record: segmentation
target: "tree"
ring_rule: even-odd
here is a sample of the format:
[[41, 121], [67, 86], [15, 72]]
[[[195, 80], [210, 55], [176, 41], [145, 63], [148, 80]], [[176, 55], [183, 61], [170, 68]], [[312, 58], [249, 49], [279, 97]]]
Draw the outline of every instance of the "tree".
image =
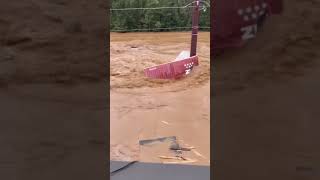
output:
[[[190, 30], [191, 25], [192, 14], [192, 8], [185, 8], [181, 9], [177, 9], [145, 9], [122, 11], [111, 11], [111, 22], [110, 26], [112, 31], [124, 31], [138, 29], [149, 29], [155, 31], [170, 31], [163, 29], [156, 29], [160, 28], [190, 27], [190, 28], [184, 30]], [[166, 7], [181, 7], [193, 1], [187, 0], [113, 0], [111, 5], [112, 9], [125, 8], [143, 8]], [[207, 8], [207, 10], [201, 12], [200, 19], [200, 27], [210, 27], [210, 8]], [[174, 29], [177, 30], [182, 30], [180, 29]]]

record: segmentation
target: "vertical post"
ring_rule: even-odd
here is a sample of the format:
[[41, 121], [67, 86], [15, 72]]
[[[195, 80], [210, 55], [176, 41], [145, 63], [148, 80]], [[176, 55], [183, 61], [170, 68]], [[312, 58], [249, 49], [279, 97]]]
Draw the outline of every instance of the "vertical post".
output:
[[196, 2], [195, 6], [193, 7], [192, 24], [192, 31], [191, 44], [190, 57], [196, 55], [197, 41], [198, 31], [199, 27], [199, 23], [200, 7], [200, 0], [196, 0], [195, 2]]

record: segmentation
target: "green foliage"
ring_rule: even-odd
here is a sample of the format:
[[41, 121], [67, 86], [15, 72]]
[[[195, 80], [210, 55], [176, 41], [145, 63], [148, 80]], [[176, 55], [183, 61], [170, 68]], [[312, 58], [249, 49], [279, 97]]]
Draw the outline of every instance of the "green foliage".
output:
[[[192, 12], [192, 8], [185, 8], [183, 9], [150, 9], [122, 11], [111, 11], [111, 22], [110, 26], [112, 31], [126, 30], [143, 29], [153, 29], [153, 31], [172, 31], [172, 29], [162, 29], [154, 30], [154, 28], [164, 28], [187, 27], [191, 27]], [[112, 9], [125, 8], [143, 8], [166, 7], [179, 7], [184, 6], [192, 2], [192, 0], [112, 0]], [[206, 11], [200, 11], [200, 27], [210, 27], [210, 8], [207, 8]], [[174, 29], [176, 31], [180, 31], [184, 29]], [[208, 31], [210, 29], [203, 29]], [[190, 30], [190, 28], [184, 30]]]

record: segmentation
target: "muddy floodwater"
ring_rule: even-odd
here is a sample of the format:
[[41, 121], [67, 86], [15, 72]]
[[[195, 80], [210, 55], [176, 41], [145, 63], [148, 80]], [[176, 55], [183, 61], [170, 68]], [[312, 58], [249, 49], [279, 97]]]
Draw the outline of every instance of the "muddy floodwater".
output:
[[[191, 38], [190, 32], [182, 32], [166, 33], [111, 33], [110, 52], [110, 83], [111, 87], [110, 94], [110, 111], [111, 115], [110, 130], [110, 154], [111, 160], [123, 160], [128, 161], [135, 160], [146, 162], [179, 163], [209, 165], [210, 161], [210, 43], [210, 32], [201, 32], [199, 35], [198, 46], [199, 66], [195, 68], [191, 74], [179, 80], [154, 80], [146, 78], [143, 73], [143, 69], [147, 67], [172, 61], [182, 50], [189, 50]], [[176, 137], [176, 140], [150, 141], [153, 143], [138, 144], [144, 140], [150, 140], [158, 138], [172, 137]], [[187, 149], [182, 151], [169, 149], [174, 144]]]

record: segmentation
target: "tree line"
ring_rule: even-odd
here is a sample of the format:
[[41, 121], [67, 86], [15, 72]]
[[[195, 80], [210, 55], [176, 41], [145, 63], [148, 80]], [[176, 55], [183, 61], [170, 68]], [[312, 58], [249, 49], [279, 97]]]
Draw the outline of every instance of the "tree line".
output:
[[[179, 31], [186, 30], [190, 31], [192, 23], [192, 8], [188, 8], [162, 9], [143, 9], [127, 10], [123, 11], [119, 10], [111, 10], [110, 13], [111, 17], [111, 21], [110, 25], [111, 31], [118, 31], [122, 32], [133, 31]], [[112, 0], [111, 9], [134, 8], [144, 8], [167, 7], [181, 7], [186, 5], [192, 2], [192, 0]], [[203, 27], [210, 27], [210, 9], [208, 6], [204, 12], [203, 9], [200, 13], [200, 30], [210, 31], [211, 30]], [[174, 29], [177, 27], [189, 27], [185, 29], [183, 28]]]

